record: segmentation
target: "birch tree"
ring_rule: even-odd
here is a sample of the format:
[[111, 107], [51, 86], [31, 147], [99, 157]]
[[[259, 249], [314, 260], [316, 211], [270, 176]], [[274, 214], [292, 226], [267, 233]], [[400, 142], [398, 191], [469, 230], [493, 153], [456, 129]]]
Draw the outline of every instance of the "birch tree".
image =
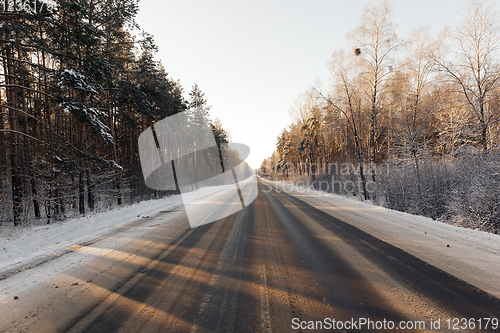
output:
[[495, 137], [500, 133], [491, 133], [492, 127], [500, 121], [500, 112], [496, 105], [499, 101], [498, 85], [500, 76], [498, 60], [500, 43], [500, 35], [498, 15], [492, 6], [483, 1], [471, 0], [468, 5], [465, 18], [454, 37], [456, 49], [451, 55], [451, 61], [439, 60], [440, 67], [449, 77], [462, 95], [462, 101], [470, 113], [470, 118], [467, 125], [472, 129], [472, 134], [469, 140], [472, 144], [478, 144], [484, 152], [488, 151], [491, 139]]
[[342, 50], [334, 53], [331, 63], [331, 69], [335, 82], [335, 93], [330, 97], [326, 97], [319, 91], [320, 95], [328, 104], [328, 105], [345, 117], [347, 125], [354, 135], [355, 150], [359, 165], [359, 171], [364, 199], [367, 200], [368, 196], [366, 178], [364, 169], [365, 163], [365, 158], [362, 150], [362, 146], [360, 134], [360, 130], [362, 121], [361, 110], [361, 97], [359, 85], [356, 79], [356, 73], [352, 71], [356, 63]]
[[421, 151], [423, 147], [428, 139], [428, 126], [433, 117], [438, 110], [439, 104], [434, 98], [432, 80], [435, 76], [435, 69], [437, 65], [434, 59], [440, 51], [444, 39], [444, 35], [434, 39], [429, 36], [427, 29], [421, 28], [412, 32], [410, 41], [408, 47], [408, 55], [401, 67], [404, 78], [398, 78], [406, 81], [405, 88], [400, 93], [402, 101], [400, 120], [402, 131], [399, 132], [400, 144], [404, 144], [415, 166], [417, 174], [419, 173], [419, 162]]
[[353, 42], [355, 54], [361, 57], [362, 63], [362, 76], [367, 86], [365, 94], [369, 101], [370, 109], [370, 154], [371, 174], [374, 184], [376, 180], [376, 159], [377, 147], [376, 142], [377, 120], [381, 111], [380, 102], [383, 92], [383, 86], [391, 71], [393, 63], [391, 57], [397, 47], [396, 35], [391, 20], [391, 9], [387, 1], [383, 1], [380, 5], [368, 5], [364, 8], [360, 25], [348, 34], [349, 39]]

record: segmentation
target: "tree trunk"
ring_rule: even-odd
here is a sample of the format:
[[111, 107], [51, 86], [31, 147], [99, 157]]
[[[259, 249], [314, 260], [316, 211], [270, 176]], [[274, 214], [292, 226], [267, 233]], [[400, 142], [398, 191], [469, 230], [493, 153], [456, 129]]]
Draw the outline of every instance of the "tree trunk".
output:
[[79, 211], [81, 215], [85, 215], [85, 172], [82, 164], [79, 174]]
[[[112, 137], [112, 142], [111, 144], [113, 161], [118, 164], [117, 155], [116, 139], [114, 119], [113, 104], [111, 97], [110, 87], [108, 85], [108, 89], [106, 91], [107, 102], [108, 112], [108, 121], [109, 121], [108, 125], [110, 129], [110, 133]], [[117, 204], [122, 206], [121, 183], [121, 171], [114, 171], [115, 175], [115, 187], [117, 194]]]
[[[3, 174], [6, 170], [7, 160], [6, 156], [5, 141], [5, 133], [2, 131], [6, 128], [4, 128], [4, 123], [5, 119], [4, 117], [4, 113], [7, 114], [7, 112], [4, 107], [0, 107], [0, 172], [3, 176]], [[3, 177], [2, 175], [2, 179], [3, 181]], [[4, 68], [6, 67], [5, 65]]]
[[362, 188], [363, 192], [364, 200], [368, 200], [368, 194], [366, 184], [366, 179], [364, 169], [364, 158], [361, 149], [358, 136], [357, 135], [357, 130], [355, 133], [355, 143], [356, 149], [359, 165], [359, 171], [362, 183]]
[[[5, 71], [7, 74], [7, 82], [9, 87], [7, 89], [7, 103], [9, 107], [9, 124], [11, 132], [10, 137], [10, 143], [11, 147], [10, 154], [11, 180], [12, 194], [13, 216], [14, 225], [17, 226], [21, 224], [22, 204], [22, 181], [19, 172], [19, 158], [18, 135], [14, 132], [18, 131], [18, 124], [16, 111], [12, 108], [16, 107], [14, 87], [15, 83], [14, 76], [13, 54], [11, 45], [7, 45], [6, 50], [6, 56], [7, 70]], [[7, 35], [7, 40], [11, 39], [10, 32]]]
[[[81, 159], [79, 165], [80, 165], [79, 176], [79, 211], [81, 215], [85, 215], [85, 163], [83, 159]], [[83, 123], [78, 124], [80, 125], [81, 146], [83, 150], [83, 148], [85, 141], [85, 124]]]
[[482, 129], [481, 136], [481, 141], [483, 148], [483, 152], [487, 152], [488, 150], [487, 130], [487, 126], [486, 122], [482, 121], [481, 125]]
[[[32, 198], [33, 207], [36, 220], [41, 218], [40, 207], [37, 196], [37, 189], [36, 178], [33, 165], [32, 166], [33, 156], [33, 150], [31, 146], [31, 143], [28, 137], [25, 137], [25, 148], [26, 160], [28, 171], [30, 178], [30, 183]], [[25, 133], [29, 133], [28, 124], [28, 119], [26, 115], [24, 118], [24, 129]], [[23, 109], [26, 109], [25, 105], [24, 96], [24, 91], [23, 93]]]
[[375, 155], [376, 151], [375, 142], [376, 110], [376, 100], [377, 88], [375, 83], [375, 85], [372, 100], [371, 114], [370, 125], [371, 129], [370, 130], [370, 138], [371, 152], [370, 156], [371, 172], [374, 189], [374, 191], [372, 194], [372, 199], [375, 200], [376, 198], [375, 188], [376, 184], [376, 174]]
[[93, 211], [95, 207], [95, 198], [93, 190], [93, 187], [90, 175], [90, 172], [88, 167], [86, 167], [87, 187], [87, 198], [88, 206], [90, 211]]
[[[33, 168], [32, 162], [33, 158], [32, 156], [33, 154], [30, 140], [26, 135], [24, 138], [24, 147], [25, 159], [27, 168], [27, 172], [30, 178], [29, 185], [31, 188], [32, 199], [34, 212], [36, 220], [41, 218], [40, 212], [40, 208], [39, 203], [37, 197], [37, 193], [35, 175]], [[24, 113], [23, 117], [24, 133], [29, 134], [28, 119], [27, 114], [26, 95], [26, 91], [25, 86], [26, 82], [22, 82], [21, 95], [21, 99], [22, 109]], [[18, 50], [18, 57], [21, 58], [20, 52]]]

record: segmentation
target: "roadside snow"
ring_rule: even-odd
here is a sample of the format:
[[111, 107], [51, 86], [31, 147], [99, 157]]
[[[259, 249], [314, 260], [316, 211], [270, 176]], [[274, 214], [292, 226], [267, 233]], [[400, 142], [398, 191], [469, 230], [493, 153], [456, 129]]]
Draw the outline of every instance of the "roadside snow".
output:
[[423, 217], [392, 210], [338, 195], [318, 191], [308, 188], [289, 185], [282, 183], [262, 180], [284, 192], [294, 196], [319, 209], [413, 255], [418, 258], [455, 276], [495, 296], [500, 298], [500, 237], [490, 233], [458, 227]]
[[80, 245], [86, 244], [114, 231], [123, 226], [141, 219], [158, 214], [161, 210], [171, 210], [181, 204], [179, 195], [156, 200], [150, 200], [139, 203], [84, 217], [72, 219], [64, 222], [50, 225], [29, 227], [8, 237], [0, 236], [0, 278], [7, 276], [53, 258], [60, 256], [72, 250]]
[[[164, 198], [145, 201], [125, 207], [120, 207], [108, 211], [66, 221], [62, 223], [49, 225], [28, 227], [8, 236], [0, 234], [0, 280], [19, 272], [78, 249], [82, 246], [98, 241], [107, 235], [114, 234], [124, 228], [135, 225], [145, 219], [156, 215], [164, 211], [184, 211], [183, 202], [180, 194]], [[193, 200], [205, 197], [220, 191], [226, 187], [207, 187], [191, 192], [182, 195], [185, 200]]]

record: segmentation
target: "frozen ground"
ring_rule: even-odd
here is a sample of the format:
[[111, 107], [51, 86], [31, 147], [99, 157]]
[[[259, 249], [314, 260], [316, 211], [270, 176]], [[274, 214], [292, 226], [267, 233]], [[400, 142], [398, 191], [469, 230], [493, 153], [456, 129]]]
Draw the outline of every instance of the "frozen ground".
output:
[[276, 182], [264, 181], [282, 191], [297, 197], [311, 205], [378, 238], [402, 249], [410, 254], [500, 298], [500, 236], [485, 232], [458, 227], [430, 219], [384, 208], [342, 196]]

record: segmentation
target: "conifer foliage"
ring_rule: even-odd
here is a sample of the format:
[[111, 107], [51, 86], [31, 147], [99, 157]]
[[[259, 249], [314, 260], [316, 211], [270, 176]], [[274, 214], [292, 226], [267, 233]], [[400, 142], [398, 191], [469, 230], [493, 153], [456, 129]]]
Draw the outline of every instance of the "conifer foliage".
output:
[[134, 19], [138, 11], [138, 0], [43, 0], [18, 1], [0, 0], [0, 171], [0, 224], [21, 225], [31, 223], [46, 223], [76, 214], [86, 214], [94, 210], [162, 195], [149, 189], [144, 185], [138, 157], [137, 139], [141, 132], [153, 123], [170, 115], [186, 110], [189, 106], [183, 95], [183, 89], [179, 81], [171, 80], [163, 66], [153, 58], [158, 49], [151, 35], [144, 32], [138, 38], [130, 31], [139, 29]]

